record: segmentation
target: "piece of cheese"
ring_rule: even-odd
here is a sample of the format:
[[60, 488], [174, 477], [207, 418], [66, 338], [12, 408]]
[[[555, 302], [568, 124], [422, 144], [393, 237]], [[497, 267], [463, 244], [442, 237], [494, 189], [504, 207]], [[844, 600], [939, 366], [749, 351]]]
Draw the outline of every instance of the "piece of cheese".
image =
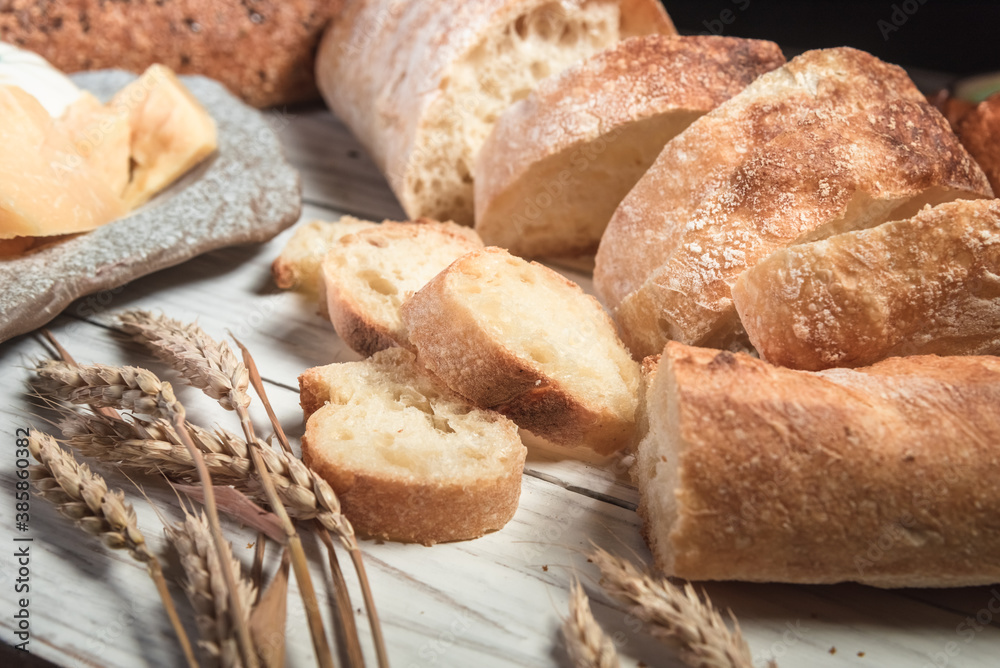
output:
[[109, 104], [118, 113], [128, 112], [131, 128], [132, 179], [125, 190], [124, 199], [131, 208], [137, 207], [174, 181], [215, 151], [217, 144], [216, 126], [211, 117], [168, 67], [153, 65], [138, 79], [121, 90]]
[[83, 93], [66, 75], [52, 66], [42, 57], [34, 53], [0, 41], [0, 85], [13, 85], [21, 88], [36, 99], [52, 118], [59, 118], [69, 105], [73, 104]]
[[56, 124], [68, 134], [76, 150], [107, 183], [116, 194], [122, 195], [130, 179], [130, 155], [131, 133], [129, 115], [116, 110], [112, 105], [103, 105], [91, 93], [83, 93], [66, 111]]
[[88, 231], [124, 215], [128, 210], [120, 196], [105, 182], [105, 177], [77, 152], [70, 137], [50, 116], [41, 103], [18, 86], [0, 85], [0, 215], [0, 240], [21, 236], [44, 236]]

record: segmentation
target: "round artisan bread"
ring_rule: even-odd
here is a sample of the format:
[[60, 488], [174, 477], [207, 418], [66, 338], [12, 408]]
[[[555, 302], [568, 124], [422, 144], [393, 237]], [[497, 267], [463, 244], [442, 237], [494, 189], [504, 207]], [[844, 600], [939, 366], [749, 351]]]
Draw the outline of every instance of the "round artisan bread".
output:
[[454, 390], [481, 406], [497, 410], [536, 434], [563, 445], [589, 447], [604, 455], [628, 445], [634, 433], [640, 369], [619, 339], [613, 322], [597, 301], [561, 275], [537, 263], [529, 263], [498, 248], [490, 247], [462, 256], [403, 304], [402, 313], [409, 337], [423, 363]]
[[308, 396], [315, 411], [309, 415], [302, 444], [304, 462], [329, 482], [341, 501], [343, 512], [360, 533], [392, 540], [429, 544], [474, 538], [503, 527], [517, 510], [526, 451], [514, 424], [498, 413], [474, 407], [435, 380], [418, 365], [413, 354], [398, 347], [379, 352], [365, 361], [335, 364], [310, 370], [299, 379], [304, 396]]
[[715, 36], [684, 36], [649, 35], [629, 38], [544, 81], [527, 97], [508, 108], [499, 119], [479, 153], [474, 174], [476, 228], [487, 244], [499, 246], [525, 257], [577, 256], [594, 253], [614, 210], [660, 153], [664, 145], [699, 117], [736, 94], [762, 74], [784, 64], [784, 56], [773, 42]]

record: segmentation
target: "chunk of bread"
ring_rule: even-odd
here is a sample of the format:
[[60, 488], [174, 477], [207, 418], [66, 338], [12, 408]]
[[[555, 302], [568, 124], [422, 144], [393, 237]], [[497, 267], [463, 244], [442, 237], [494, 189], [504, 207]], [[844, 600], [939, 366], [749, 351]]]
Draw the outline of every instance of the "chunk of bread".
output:
[[634, 472], [641, 492], [639, 510], [657, 566], [667, 574], [692, 580], [731, 580], [803, 583], [859, 582], [880, 587], [957, 587], [1000, 582], [1000, 533], [995, 528], [1000, 506], [1000, 486], [989, 483], [1000, 476], [1000, 359], [988, 356], [891, 358], [869, 368], [808, 372], [780, 368], [746, 355], [690, 347], [672, 342], [665, 348], [648, 397], [651, 430], [639, 445]]
[[309, 397], [308, 421], [302, 443], [304, 461], [330, 484], [339, 497], [343, 512], [359, 533], [391, 540], [429, 544], [475, 538], [505, 526], [517, 509], [526, 452], [514, 424], [497, 413], [474, 407], [429, 376], [407, 350], [396, 348], [380, 352], [365, 361], [336, 364], [309, 370], [299, 378], [304, 397]]
[[846, 47], [804, 52], [780, 68], [759, 77], [744, 90], [699, 119], [668, 143], [648, 172], [641, 178], [615, 211], [599, 246], [594, 275], [595, 287], [613, 313], [625, 297], [640, 287], [670, 256], [701, 203], [717, 191], [745, 161], [747, 154], [807, 119], [830, 120], [897, 98], [924, 101], [921, 93], [901, 68], [885, 63], [867, 53]]
[[805, 123], [749, 153], [744, 163], [695, 211], [678, 237], [676, 249], [662, 266], [653, 272], [642, 286], [624, 299], [614, 314], [633, 353], [642, 356], [659, 352], [667, 340], [714, 347], [727, 347], [743, 333], [730, 291], [738, 276], [771, 253], [789, 245], [821, 239], [845, 231], [870, 227], [886, 221], [912, 216], [924, 206], [964, 198], [988, 197], [993, 194], [981, 170], [961, 145], [940, 113], [925, 101], [897, 100], [840, 118]]
[[760, 75], [785, 63], [779, 47], [771, 42], [714, 36], [675, 36], [653, 35], [629, 38], [539, 84], [538, 89], [503, 112], [480, 151], [474, 171], [476, 228], [487, 244], [503, 247], [520, 256], [576, 256], [595, 253], [603, 231], [618, 205], [659, 154], [665, 144], [703, 114], [734, 95]]
[[339, 336], [355, 351], [366, 356], [394, 345], [411, 347], [399, 311], [405, 298], [422, 287], [455, 260], [466, 253], [483, 247], [483, 243], [472, 229], [454, 224], [419, 219], [408, 223], [388, 222], [344, 236], [331, 247], [322, 264], [322, 274], [329, 317]]
[[410, 218], [425, 217], [471, 225], [473, 221], [472, 172], [476, 155], [497, 117], [509, 104], [527, 95], [540, 80], [631, 35], [675, 32], [661, 4], [655, 0], [428, 0], [398, 3], [392, 0], [355, 0], [344, 10], [323, 38], [317, 58], [317, 81], [324, 99], [362, 142], [386, 178]]
[[569, 446], [585, 446], [605, 455], [627, 446], [633, 434], [640, 371], [617, 336], [614, 324], [597, 301], [572, 282], [540, 264], [529, 263], [498, 248], [489, 247], [463, 256], [406, 301], [402, 307], [403, 320], [421, 361], [454, 390], [481, 406], [499, 411], [524, 428], [557, 443]]
[[733, 302], [752, 343], [766, 361], [795, 368], [815, 370], [836, 366], [865, 366], [890, 356], [922, 354], [955, 355], [999, 354], [1000, 342], [1000, 200], [964, 200], [925, 209], [912, 218], [777, 251], [740, 276], [733, 288]]
[[362, 220], [349, 216], [344, 216], [335, 222], [330, 222], [314, 220], [298, 226], [278, 257], [272, 264], [272, 275], [278, 287], [285, 289], [298, 289], [307, 292], [317, 292], [319, 288], [321, 263], [327, 253], [341, 237], [375, 225], [375, 222]]
[[1000, 92], [986, 99], [962, 117], [958, 124], [957, 132], [962, 142], [983, 169], [987, 176], [995, 193], [1000, 193]]

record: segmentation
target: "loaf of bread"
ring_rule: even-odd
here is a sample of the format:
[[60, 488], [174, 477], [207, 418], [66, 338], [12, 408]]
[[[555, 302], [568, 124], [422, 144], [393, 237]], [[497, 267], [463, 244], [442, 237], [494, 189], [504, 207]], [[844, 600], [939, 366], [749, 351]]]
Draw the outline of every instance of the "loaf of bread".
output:
[[447, 385], [479, 406], [499, 411], [533, 433], [565, 446], [586, 446], [604, 455], [628, 445], [633, 435], [640, 369], [618, 337], [613, 323], [599, 303], [572, 282], [540, 264], [529, 263], [498, 248], [490, 247], [467, 254], [453, 263], [403, 304], [402, 313], [407, 333], [422, 362]]
[[956, 587], [1000, 582], [1000, 532], [995, 528], [1000, 505], [1000, 457], [1000, 359], [988, 356], [891, 358], [869, 368], [809, 372], [779, 368], [746, 355], [690, 347], [672, 342], [666, 346], [647, 397], [650, 427], [638, 450], [634, 471], [641, 493], [639, 510], [657, 566], [667, 574], [688, 579], [807, 583], [859, 582], [880, 587]]
[[1000, 92], [982, 102], [962, 117], [958, 124], [957, 130], [959, 137], [970, 153], [982, 167], [995, 193], [1000, 193]]
[[936, 109], [922, 101], [896, 100], [842, 117], [801, 124], [748, 154], [743, 164], [710, 196], [704, 199], [677, 237], [677, 247], [663, 265], [654, 271], [640, 288], [625, 298], [614, 315], [632, 352], [642, 357], [660, 351], [667, 340], [713, 347], [727, 347], [741, 332], [730, 289], [740, 274], [771, 253], [786, 246], [913, 215], [925, 204], [993, 195], [987, 181]]
[[272, 275], [278, 287], [285, 289], [297, 289], [309, 293], [318, 292], [320, 288], [320, 270], [323, 258], [341, 237], [377, 225], [373, 222], [362, 220], [349, 216], [343, 216], [336, 222], [318, 221], [311, 221], [298, 226], [278, 257], [272, 264]]
[[426, 217], [471, 225], [473, 221], [472, 172], [476, 155], [497, 117], [511, 103], [527, 95], [540, 80], [627, 37], [642, 34], [675, 32], [669, 19], [657, 0], [424, 0], [420, 2], [396, 2], [392, 0], [356, 0], [350, 3], [322, 39], [316, 66], [318, 84], [325, 100], [361, 141], [385, 175], [409, 218]]
[[517, 509], [526, 452], [514, 424], [496, 412], [478, 409], [437, 382], [419, 367], [412, 353], [396, 347], [378, 353], [365, 361], [335, 364], [306, 371], [300, 379], [308, 419], [302, 443], [304, 461], [330, 483], [340, 500], [343, 512], [360, 533], [392, 540], [429, 544], [474, 538], [503, 527]]
[[700, 118], [666, 146], [651, 168], [623, 200], [608, 225], [597, 254], [594, 278], [597, 289], [613, 313], [627, 295], [638, 289], [656, 269], [664, 263], [678, 246], [678, 238], [694, 220], [702, 202], [722, 189], [750, 151], [763, 146], [780, 134], [793, 128], [804, 119], [835, 119], [897, 97], [922, 102], [924, 98], [903, 70], [866, 53], [845, 47], [805, 52], [780, 68], [758, 78], [743, 91]]
[[890, 356], [922, 354], [967, 355], [1000, 354], [1000, 200], [961, 200], [925, 209], [912, 218], [777, 251], [740, 276], [733, 288], [733, 301], [753, 346], [769, 362], [795, 368], [817, 370], [834, 366], [851, 367], [868, 365]]
[[627, 39], [539, 84], [535, 91], [509, 108], [500, 117], [479, 153], [474, 174], [476, 228], [487, 244], [503, 247], [520, 256], [576, 256], [595, 253], [606, 224], [623, 198], [654, 161], [664, 145], [696, 119], [740, 91], [760, 75], [785, 63], [779, 47], [771, 42], [712, 36], [683, 37], [651, 35]]
[[328, 314], [337, 333], [354, 351], [366, 356], [394, 345], [410, 346], [400, 313], [402, 302], [462, 255], [483, 247], [483, 243], [472, 229], [454, 224], [419, 219], [413, 222], [386, 222], [342, 237], [328, 252], [322, 264], [322, 274]]
[[217, 80], [249, 104], [258, 107], [289, 103], [317, 97], [313, 64], [320, 35], [342, 4], [340, 0], [254, 0], [214, 0], [211, 4], [195, 0], [134, 0], [130, 2], [106, 2], [102, 0], [13, 0], [0, 4], [0, 39], [38, 53], [64, 72], [118, 67], [138, 73], [159, 62], [182, 74], [202, 74]]

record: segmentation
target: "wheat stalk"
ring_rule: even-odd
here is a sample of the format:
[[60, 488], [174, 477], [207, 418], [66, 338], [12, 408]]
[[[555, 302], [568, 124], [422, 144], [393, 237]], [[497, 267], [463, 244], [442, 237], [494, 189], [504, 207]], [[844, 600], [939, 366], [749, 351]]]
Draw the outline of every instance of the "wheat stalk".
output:
[[[171, 422], [194, 462], [204, 493], [204, 502], [220, 562], [225, 564], [224, 543], [211, 477], [201, 453], [188, 432], [185, 409], [175, 396], [169, 383], [160, 381], [152, 372], [134, 367], [114, 367], [98, 364], [86, 366], [49, 360], [41, 362], [36, 369], [39, 388], [66, 402], [131, 411], [165, 419]], [[256, 668], [258, 664], [249, 629], [245, 624], [240, 624], [237, 629], [242, 656], [248, 668]], [[229, 568], [225, 566], [221, 569], [225, 579], [235, 620], [240, 621], [245, 617], [241, 614], [242, 603], [236, 596], [235, 578]]]
[[29, 451], [41, 465], [32, 466], [30, 473], [38, 494], [55, 505], [58, 511], [87, 532], [100, 538], [103, 544], [112, 549], [124, 549], [136, 560], [144, 564], [155, 584], [165, 609], [176, 633], [189, 666], [194, 668], [198, 666], [189, 640], [184, 630], [169, 594], [159, 561], [148, 549], [143, 535], [138, 527], [134, 508], [124, 500], [124, 494], [119, 490], [109, 490], [103, 477], [90, 471], [87, 465], [79, 463], [48, 434], [32, 430], [29, 435]]
[[630, 606], [632, 614], [648, 624], [650, 633], [656, 637], [677, 642], [680, 647], [680, 657], [686, 664], [695, 668], [753, 668], [752, 656], [735, 619], [730, 612], [735, 628], [731, 632], [707, 596], [700, 598], [690, 582], [679, 588], [663, 578], [656, 578], [641, 572], [629, 561], [616, 557], [598, 548], [591, 556], [591, 560], [599, 567], [602, 577], [601, 584], [611, 596]]
[[570, 613], [562, 626], [562, 631], [570, 658], [576, 668], [619, 668], [620, 664], [613, 642], [604, 632], [594, 619], [587, 596], [579, 582], [574, 579], [570, 592]]
[[195, 612], [197, 624], [201, 638], [199, 644], [217, 664], [227, 668], [243, 665], [240, 656], [239, 644], [235, 631], [239, 624], [249, 624], [249, 613], [256, 595], [255, 587], [242, 575], [241, 564], [233, 557], [230, 543], [226, 543], [224, 551], [227, 566], [236, 574], [236, 596], [243, 602], [242, 613], [246, 617], [239, 621], [235, 620], [226, 595], [226, 585], [217, 552], [213, 549], [211, 531], [204, 514], [198, 515], [187, 514], [183, 522], [166, 526], [164, 531], [180, 556], [180, 562], [185, 573], [184, 589]]

